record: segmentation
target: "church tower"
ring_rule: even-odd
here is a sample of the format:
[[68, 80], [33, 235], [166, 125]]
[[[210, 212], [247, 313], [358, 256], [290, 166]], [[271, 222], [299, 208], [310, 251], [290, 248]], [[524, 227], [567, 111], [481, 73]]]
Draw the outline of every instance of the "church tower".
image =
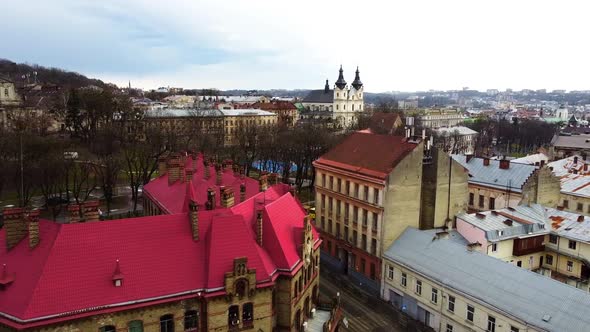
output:
[[333, 92], [334, 94], [334, 98], [333, 113], [344, 113], [350, 110], [347, 110], [348, 92], [348, 86], [343, 76], [343, 69], [341, 64], [339, 71], [339, 75], [337, 80], [335, 83]]
[[357, 67], [355, 74], [355, 78], [352, 84], [352, 87], [349, 92], [349, 96], [351, 101], [351, 111], [357, 112], [364, 111], [363, 106], [363, 84], [360, 78], [360, 73], [357, 65]]

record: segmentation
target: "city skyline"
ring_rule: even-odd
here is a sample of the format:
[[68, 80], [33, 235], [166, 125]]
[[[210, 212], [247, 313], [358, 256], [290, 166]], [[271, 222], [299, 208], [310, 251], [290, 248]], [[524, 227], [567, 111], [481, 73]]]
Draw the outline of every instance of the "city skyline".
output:
[[468, 87], [482, 91], [489, 89], [542, 89], [589, 90], [585, 79], [590, 73], [583, 59], [587, 47], [580, 43], [583, 39], [583, 17], [588, 5], [570, 2], [569, 6], [554, 7], [555, 1], [509, 3], [501, 1], [490, 4], [478, 4], [465, 1], [427, 1], [393, 4], [347, 2], [312, 3], [303, 1], [296, 6], [265, 1], [252, 3], [201, 1], [197, 3], [178, 1], [164, 3], [152, 1], [104, 1], [100, 3], [61, 0], [50, 4], [38, 1], [5, 4], [6, 11], [14, 13], [0, 23], [0, 27], [11, 32], [0, 48], [0, 55], [13, 61], [63, 68], [124, 86], [130, 81], [133, 86], [148, 89], [166, 86], [193, 88], [215, 87], [221, 89], [315, 89], [322, 88], [326, 78], [333, 85], [341, 63], [344, 68], [345, 79], [351, 83], [357, 65], [368, 92], [452, 90]]

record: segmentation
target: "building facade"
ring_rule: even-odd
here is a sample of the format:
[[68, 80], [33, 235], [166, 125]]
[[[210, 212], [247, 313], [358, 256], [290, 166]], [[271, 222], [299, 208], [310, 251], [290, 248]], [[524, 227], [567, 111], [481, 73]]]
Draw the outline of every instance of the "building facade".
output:
[[492, 258], [450, 238], [448, 232], [431, 233], [408, 228], [384, 254], [383, 265], [382, 298], [399, 310], [431, 327], [434, 331], [451, 332], [483, 331], [500, 332], [543, 331], [581, 331], [586, 329], [590, 312], [590, 295], [586, 292]]
[[475, 150], [475, 143], [478, 133], [472, 129], [462, 126], [458, 126], [454, 127], [447, 127], [439, 128], [434, 131], [435, 139], [435, 145], [444, 151], [453, 154], [474, 154]]
[[306, 110], [300, 115], [311, 118], [327, 118], [335, 121], [337, 125], [345, 128], [355, 124], [360, 113], [365, 111], [364, 102], [364, 86], [360, 79], [360, 73], [357, 67], [355, 74], [355, 78], [350, 87], [345, 80], [342, 67], [341, 65], [339, 72], [339, 77], [331, 90], [327, 79], [324, 89], [320, 90], [313, 90], [303, 99], [302, 104]]
[[323, 240], [322, 256], [326, 263], [358, 280], [371, 291], [378, 293], [382, 250], [387, 247], [409, 226], [418, 227], [420, 218], [420, 204], [422, 173], [423, 145], [421, 140], [397, 136], [369, 134], [357, 132], [348, 137], [345, 141], [314, 162], [316, 173], [316, 224]]
[[564, 210], [580, 214], [590, 215], [590, 163], [585, 156], [580, 156], [576, 155], [549, 163], [547, 166], [551, 169], [554, 175], [560, 179], [560, 193], [559, 206]]
[[427, 109], [425, 110], [421, 110], [416, 117], [418, 122], [423, 128], [427, 128], [436, 129], [442, 127], [452, 127], [456, 126], [465, 120], [465, 117], [461, 113], [456, 110], [441, 110]]

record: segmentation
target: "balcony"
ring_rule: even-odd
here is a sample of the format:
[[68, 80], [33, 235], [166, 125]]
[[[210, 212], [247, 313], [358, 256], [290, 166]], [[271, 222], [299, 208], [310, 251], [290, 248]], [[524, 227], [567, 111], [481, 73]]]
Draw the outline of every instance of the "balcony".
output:
[[545, 247], [543, 243], [544, 239], [544, 234], [539, 236], [522, 239], [515, 239], [513, 245], [513, 256], [520, 256], [527, 255], [538, 252], [541, 252], [545, 250]]

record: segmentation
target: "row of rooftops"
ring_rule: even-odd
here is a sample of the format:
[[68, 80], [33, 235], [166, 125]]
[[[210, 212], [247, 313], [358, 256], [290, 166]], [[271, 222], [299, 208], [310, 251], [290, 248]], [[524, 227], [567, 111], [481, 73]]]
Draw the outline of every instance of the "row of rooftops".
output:
[[590, 161], [586, 161], [586, 157], [578, 156], [573, 156], [566, 158], [549, 163], [548, 166], [552, 168], [553, 174], [560, 178], [561, 185], [561, 192], [565, 194], [581, 197], [590, 197]]
[[569, 332], [586, 331], [590, 325], [590, 297], [587, 292], [525, 269], [520, 268], [474, 250], [455, 239], [451, 239], [441, 233], [435, 235], [431, 232], [408, 228], [402, 234], [384, 253], [384, 259], [392, 261], [400, 265], [440, 284], [447, 291], [458, 293], [475, 302], [501, 312], [535, 330]]
[[248, 116], [274, 116], [275, 113], [259, 109], [252, 108], [248, 109], [183, 109], [168, 108], [162, 109], [147, 110], [145, 113], [145, 117], [150, 118], [170, 118], [193, 117], [225, 117]]
[[590, 217], [557, 209], [547, 207], [537, 204], [521, 205], [504, 209], [473, 213], [461, 213], [457, 215], [457, 219], [460, 219], [485, 232], [487, 241], [495, 242], [513, 238], [522, 238], [547, 234], [555, 234], [562, 237], [577, 241], [585, 242], [590, 244]]

